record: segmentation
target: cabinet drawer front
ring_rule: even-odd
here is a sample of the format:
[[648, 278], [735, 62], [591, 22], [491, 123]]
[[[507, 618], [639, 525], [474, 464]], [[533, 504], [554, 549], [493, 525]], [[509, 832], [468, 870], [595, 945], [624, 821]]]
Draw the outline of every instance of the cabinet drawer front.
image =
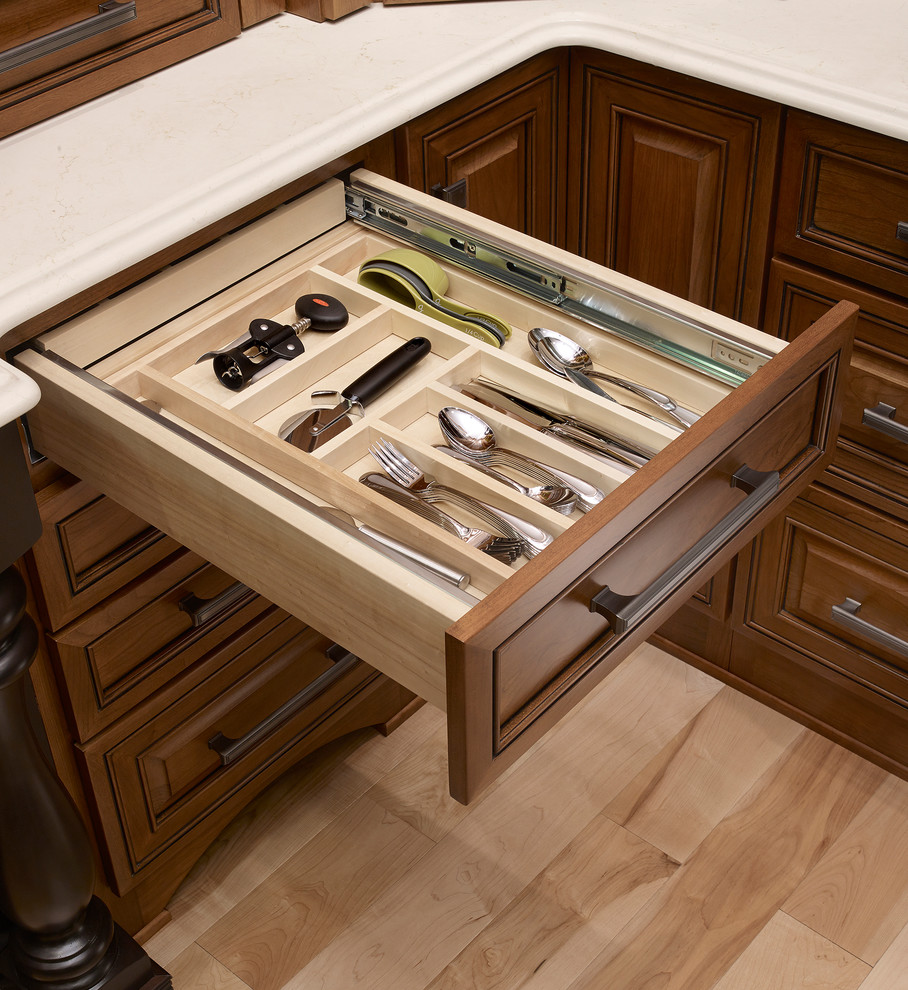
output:
[[[908, 695], [908, 626], [904, 609], [908, 596], [908, 545], [894, 542], [843, 517], [804, 502], [796, 502], [783, 519], [774, 521], [761, 536], [752, 570], [746, 620], [747, 627], [778, 637], [804, 654], [902, 703]], [[908, 544], [908, 530], [902, 530]]]
[[[846, 366], [856, 308], [843, 303], [782, 351], [776, 340], [584, 262], [575, 273], [579, 284], [592, 273], [603, 292], [617, 291], [663, 334], [709, 332], [688, 345], [704, 346], [693, 368], [618, 335], [607, 337], [558, 309], [493, 284], [480, 273], [447, 267], [451, 297], [509, 321], [513, 336], [500, 351], [354, 283], [360, 263], [387, 248], [388, 236], [352, 226], [283, 259], [250, 299], [241, 285], [176, 321], [157, 345], [152, 337], [93, 365], [99, 381], [52, 348], [74, 336], [67, 327], [18, 359], [39, 380], [43, 398], [32, 418], [32, 432], [49, 455], [419, 696], [447, 710], [452, 793], [465, 802], [529, 746], [731, 557], [734, 552], [826, 465], [838, 430], [838, 379]], [[539, 555], [509, 565], [489, 557], [359, 483], [362, 474], [377, 469], [368, 449], [379, 438], [391, 439], [430, 475], [530, 520], [555, 538]], [[607, 495], [590, 512], [566, 516], [526, 498], [438, 451], [440, 408], [467, 405], [491, 419], [503, 444], [596, 482]], [[336, 335], [305, 335], [305, 356], [231, 396], [195, 358], [237, 336], [236, 327], [266, 313], [290, 313], [300, 291], [340, 295], [351, 312], [349, 325]], [[613, 370], [663, 389], [703, 416], [683, 433], [552, 375], [534, 363], [528, 329], [551, 321], [580, 335]], [[314, 389], [340, 388], [413, 335], [428, 338], [432, 352], [408, 376], [369, 406], [365, 416], [312, 454], [279, 440], [281, 424]], [[659, 451], [631, 477], [479, 402], [461, 384], [490, 377], [520, 396], [565, 405], [572, 414]], [[325, 502], [472, 575], [468, 597], [389, 558], [319, 509]], [[754, 347], [765, 363], [736, 387], [701, 373], [716, 340]], [[568, 268], [571, 256], [481, 221], [490, 241], [510, 236], [525, 255]], [[612, 618], [589, 608], [606, 584], [619, 595], [640, 596]], [[438, 208], [423, 196], [413, 211]]]
[[908, 342], [908, 306], [796, 265], [775, 261], [772, 266], [765, 328], [791, 341], [840, 298], [847, 298], [860, 306], [848, 380], [844, 395], [840, 441], [829, 474], [857, 497], [868, 499], [888, 512], [908, 522]]
[[37, 565], [37, 577], [50, 629], [56, 630], [145, 572], [148, 568], [176, 550], [179, 546], [176, 542], [112, 500], [102, 495], [83, 482], [70, 478], [42, 490], [37, 496], [43, 527], [42, 535], [32, 549]]
[[908, 294], [908, 234], [900, 225], [908, 221], [908, 147], [905, 143], [795, 111], [788, 114], [777, 224], [777, 250], [903, 296]]
[[[634, 494], [631, 487], [645, 478], [642, 470], [618, 491], [629, 496], [624, 504], [612, 501], [613, 515], [593, 530], [589, 516], [564, 536], [564, 554], [539, 587], [528, 589], [519, 599], [490, 596], [449, 632], [449, 728], [455, 723], [453, 712], [463, 716], [466, 728], [457, 731], [469, 744], [452, 767], [453, 792], [469, 800], [491, 775], [497, 775], [647, 637], [709, 577], [714, 574], [820, 471], [831, 455], [837, 426], [832, 399], [842, 367], [841, 344], [820, 343], [829, 314], [809, 332], [814, 341], [798, 357], [792, 349], [772, 360], [765, 372], [789, 361], [796, 379], [783, 375], [776, 382], [749, 380], [733, 396], [747, 405], [747, 421], [702, 437], [693, 457], [686, 459], [679, 443], [662, 452], [678, 456], [654, 489]], [[754, 512], [746, 511], [747, 501], [760, 499], [757, 491], [744, 498], [729, 482], [743, 464], [762, 472], [779, 471], [779, 483], [771, 498]], [[629, 600], [630, 620], [617, 613], [592, 611], [604, 588]], [[745, 513], [745, 520], [726, 529], [736, 510]], [[813, 370], [806, 374], [802, 361], [811, 350]], [[690, 548], [705, 545], [710, 548], [699, 560]], [[481, 609], [492, 612], [479, 627], [476, 621]], [[677, 580], [666, 581], [674, 566], [681, 571]], [[692, 556], [692, 567], [678, 566]]]
[[[214, 646], [268, 608], [268, 603], [228, 575], [186, 551], [181, 551], [151, 570], [139, 581], [50, 638], [50, 645], [67, 690], [73, 720], [80, 740], [88, 739], [205, 656]], [[193, 615], [193, 602], [202, 600], [209, 605], [208, 613]]]
[[[245, 649], [172, 703], [125, 736], [118, 727], [85, 746], [85, 759], [99, 792], [109, 794], [118, 821], [123, 830], [130, 867], [136, 872], [227, 799], [249, 779], [264, 772], [375, 674], [350, 655], [335, 664], [325, 653], [332, 643], [289, 617], [275, 626], [271, 623], [256, 636], [248, 633], [239, 639]], [[143, 716], [141, 708], [130, 719], [130, 726]], [[117, 822], [104, 822], [113, 833]]]
[[0, 110], [6, 109], [0, 134], [5, 134], [80, 103], [239, 34], [241, 17], [237, 0], [121, 0], [116, 4], [106, 3], [104, 11], [97, 0], [64, 0], [50, 4], [37, 4], [32, 0], [6, 0], [0, 36]]

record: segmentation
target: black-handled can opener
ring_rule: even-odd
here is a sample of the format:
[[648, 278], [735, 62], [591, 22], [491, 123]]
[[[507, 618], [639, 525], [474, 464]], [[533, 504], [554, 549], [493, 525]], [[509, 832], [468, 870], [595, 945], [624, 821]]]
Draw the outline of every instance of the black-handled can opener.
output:
[[304, 347], [299, 338], [304, 331], [334, 332], [346, 326], [349, 316], [345, 306], [336, 298], [322, 294], [307, 294], [296, 300], [295, 309], [299, 319], [289, 326], [269, 319], [253, 319], [249, 326], [248, 333], [220, 350], [207, 352], [196, 360], [196, 364], [212, 358], [214, 373], [223, 386], [238, 392], [251, 382], [276, 368], [275, 362], [279, 360], [291, 360], [304, 352]]
[[332, 390], [320, 390], [312, 393], [313, 400], [332, 396], [337, 401], [333, 407], [315, 407], [295, 416], [285, 423], [278, 435], [304, 451], [311, 451], [350, 426], [352, 413], [364, 414], [364, 407], [384, 392], [431, 351], [430, 341], [423, 337], [413, 337], [382, 359], [340, 392]]

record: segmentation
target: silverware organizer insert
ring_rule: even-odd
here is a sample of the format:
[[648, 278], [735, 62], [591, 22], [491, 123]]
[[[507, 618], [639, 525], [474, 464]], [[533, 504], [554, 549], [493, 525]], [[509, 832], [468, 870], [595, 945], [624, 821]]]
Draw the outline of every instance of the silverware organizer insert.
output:
[[[321, 502], [342, 508], [361, 522], [422, 548], [446, 562], [470, 572], [472, 592], [485, 595], [527, 562], [520, 558], [509, 566], [465, 545], [456, 537], [358, 483], [361, 474], [381, 470], [368, 453], [369, 444], [382, 437], [389, 439], [431, 476], [533, 522], [557, 536], [580, 515], [562, 515], [435, 449], [444, 442], [436, 417], [442, 406], [457, 405], [475, 412], [493, 427], [497, 444], [575, 474], [609, 493], [627, 477], [603, 463], [461, 393], [456, 387], [479, 376], [660, 451], [678, 435], [674, 430], [562, 380], [538, 364], [526, 337], [531, 327], [545, 326], [574, 338], [590, 352], [597, 366], [664, 391], [690, 409], [703, 414], [730, 392], [732, 388], [580, 322], [441, 261], [450, 284], [445, 296], [498, 316], [512, 326], [512, 335], [499, 350], [356, 284], [359, 266], [368, 259], [400, 245], [390, 238], [350, 225], [347, 237], [332, 236], [323, 253], [308, 245], [301, 265], [283, 269], [250, 294], [241, 283], [225, 291], [215, 314], [197, 320], [181, 318], [179, 332], [152, 333], [95, 366], [91, 372], [163, 416], [205, 436], [259, 470]], [[255, 317], [293, 324], [295, 299], [307, 293], [326, 293], [341, 299], [350, 314], [347, 326], [333, 333], [303, 332], [304, 354], [235, 393], [216, 381], [210, 361], [194, 364], [200, 354], [226, 346], [243, 334]], [[381, 358], [415, 335], [431, 341], [431, 354], [367, 407], [363, 418], [310, 454], [279, 440], [280, 427], [293, 416], [315, 405], [310, 393], [322, 389], [341, 390]]]

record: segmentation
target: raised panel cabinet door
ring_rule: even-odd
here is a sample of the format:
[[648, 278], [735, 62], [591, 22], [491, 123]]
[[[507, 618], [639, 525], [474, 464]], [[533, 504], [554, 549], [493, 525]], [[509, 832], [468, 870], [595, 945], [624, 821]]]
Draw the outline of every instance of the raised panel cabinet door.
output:
[[583, 256], [716, 311], [754, 325], [758, 319], [769, 237], [769, 221], [780, 117], [778, 105], [669, 72], [582, 48], [574, 53], [571, 84], [572, 132], [575, 143], [570, 167], [568, 240]]
[[561, 194], [564, 187], [563, 133], [567, 123], [566, 54], [553, 51], [537, 58], [405, 125], [401, 131], [404, 148], [405, 182], [480, 215], [551, 243], [563, 244]]

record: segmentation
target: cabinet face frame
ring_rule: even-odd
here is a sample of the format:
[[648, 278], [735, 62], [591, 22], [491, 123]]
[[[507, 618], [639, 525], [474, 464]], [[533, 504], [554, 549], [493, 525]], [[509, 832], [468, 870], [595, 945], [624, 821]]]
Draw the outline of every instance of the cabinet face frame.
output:
[[[311, 493], [390, 526], [402, 527], [405, 514], [356, 484], [359, 462], [353, 457], [350, 476], [329, 469], [328, 455], [337, 462], [370, 438], [368, 417], [296, 478], [275, 478], [274, 471], [294, 450], [260, 437], [267, 471], [248, 463], [253, 448], [241, 445], [233, 455], [222, 434], [215, 442], [119, 392], [51, 351], [67, 335], [76, 351], [104, 314], [89, 315], [18, 358], [39, 381], [44, 398], [31, 423], [37, 442], [47, 454], [225, 570], [428, 700], [447, 709], [452, 793], [467, 802], [556, 722], [826, 465], [838, 429], [838, 378], [847, 361], [854, 307], [842, 305], [720, 401], [715, 394], [702, 418], [586, 515], [569, 525], [549, 549], [514, 572], [482, 562], [485, 597], [473, 608], [353, 540], [311, 512]], [[706, 536], [741, 502], [728, 481], [743, 461], [756, 470], [781, 472], [776, 496], [711, 544], [708, 554], [648, 605], [642, 619], [625, 632], [613, 632], [610, 620], [589, 611], [591, 588], [613, 583], [621, 591], [638, 592]], [[561, 395], [565, 386], [528, 364], [518, 340], [508, 354], [473, 342], [379, 297], [381, 317], [406, 337], [418, 327], [433, 340], [433, 355], [454, 367], [502, 368], [509, 361], [521, 383]], [[558, 651], [530, 676], [521, 671], [534, 628], [550, 629], [562, 606], [575, 615], [580, 600], [584, 641], [556, 642]], [[432, 381], [414, 384], [377, 414], [406, 445], [410, 411], [451, 385], [443, 370], [427, 373]], [[687, 315], [763, 342], [763, 335], [671, 299]], [[609, 410], [629, 429], [653, 436], [655, 428], [633, 414]], [[444, 550], [444, 536], [422, 523], [426, 546]], [[598, 400], [571, 393], [571, 403], [591, 414]], [[488, 224], [489, 230], [520, 245], [531, 241]], [[343, 230], [330, 235], [337, 251], [348, 250]], [[469, 277], [462, 283], [475, 293], [493, 292]], [[666, 295], [633, 284], [633, 289], [668, 303]], [[588, 266], [627, 289], [632, 282]], [[424, 455], [432, 450], [416, 436], [414, 449]], [[262, 294], [268, 275], [249, 280]], [[124, 323], [113, 300], [113, 327]], [[228, 304], [215, 299], [207, 310], [217, 312]], [[523, 313], [527, 303], [514, 301], [513, 313]], [[241, 307], [242, 288], [228, 298]], [[555, 250], [531, 242], [536, 254]], [[212, 407], [212, 424], [225, 419]]]

